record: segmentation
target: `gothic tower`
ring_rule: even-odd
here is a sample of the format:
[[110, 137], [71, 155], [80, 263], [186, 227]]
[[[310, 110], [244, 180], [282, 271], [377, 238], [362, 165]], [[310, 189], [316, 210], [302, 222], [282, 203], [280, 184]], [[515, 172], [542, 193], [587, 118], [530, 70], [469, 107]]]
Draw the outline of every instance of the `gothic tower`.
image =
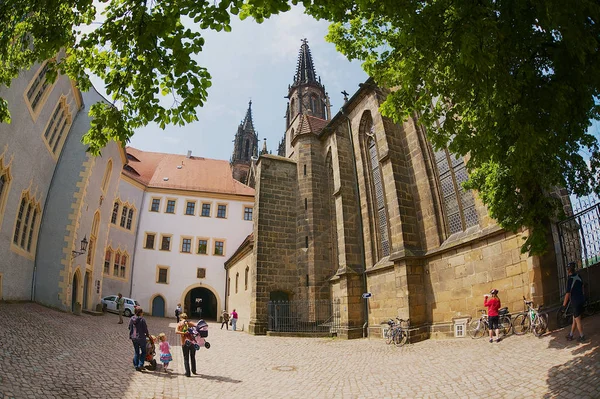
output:
[[329, 99], [324, 87], [321, 83], [321, 79], [316, 75], [312, 57], [307, 40], [303, 38], [301, 47], [299, 51], [298, 61], [295, 74], [292, 85], [288, 86], [288, 93], [287, 97], [289, 100], [287, 107], [286, 118], [286, 131], [294, 119], [299, 114], [310, 115], [325, 120], [331, 120]]
[[246, 116], [239, 126], [234, 141], [234, 148], [231, 160], [233, 178], [243, 183], [246, 183], [249, 170], [252, 162], [251, 158], [258, 155], [258, 137], [253, 125], [251, 105], [253, 104], [250, 100]]

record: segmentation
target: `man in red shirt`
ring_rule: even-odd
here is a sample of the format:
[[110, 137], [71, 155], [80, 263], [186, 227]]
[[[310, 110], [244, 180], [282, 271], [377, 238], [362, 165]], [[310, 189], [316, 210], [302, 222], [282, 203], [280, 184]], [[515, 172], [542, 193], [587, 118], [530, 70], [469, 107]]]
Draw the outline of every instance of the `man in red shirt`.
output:
[[484, 304], [488, 309], [487, 313], [488, 315], [489, 330], [490, 336], [489, 342], [492, 343], [493, 341], [493, 334], [495, 330], [496, 336], [496, 342], [500, 342], [499, 331], [499, 310], [501, 306], [501, 302], [497, 295], [499, 290], [493, 288], [490, 293], [492, 297], [488, 299], [488, 295], [486, 293], [484, 300]]

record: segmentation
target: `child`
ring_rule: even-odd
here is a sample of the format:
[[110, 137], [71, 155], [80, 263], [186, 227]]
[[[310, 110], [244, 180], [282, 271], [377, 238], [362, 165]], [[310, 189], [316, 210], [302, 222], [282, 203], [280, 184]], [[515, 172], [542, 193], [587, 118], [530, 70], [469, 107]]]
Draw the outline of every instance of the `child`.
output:
[[160, 333], [158, 337], [159, 337], [160, 343], [159, 347], [160, 353], [160, 360], [163, 364], [163, 368], [166, 373], [170, 361], [172, 361], [172, 356], [170, 352], [170, 346], [167, 340], [166, 341], [166, 336], [164, 333]]
[[488, 294], [485, 295], [484, 304], [488, 309], [487, 313], [488, 315], [489, 331], [490, 337], [489, 341], [491, 344], [494, 340], [493, 339], [494, 329], [496, 334], [496, 342], [500, 342], [499, 331], [499, 310], [501, 306], [500, 300], [497, 295], [499, 290], [493, 289], [490, 291], [491, 297], [488, 301]]

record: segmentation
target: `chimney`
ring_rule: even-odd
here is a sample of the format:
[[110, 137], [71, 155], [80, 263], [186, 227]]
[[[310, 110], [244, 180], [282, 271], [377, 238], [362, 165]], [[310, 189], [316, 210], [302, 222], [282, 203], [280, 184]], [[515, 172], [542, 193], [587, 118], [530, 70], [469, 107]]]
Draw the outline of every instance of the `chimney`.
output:
[[189, 158], [187, 159], [191, 158], [192, 151], [190, 150], [188, 150], [187, 153], [186, 158]]

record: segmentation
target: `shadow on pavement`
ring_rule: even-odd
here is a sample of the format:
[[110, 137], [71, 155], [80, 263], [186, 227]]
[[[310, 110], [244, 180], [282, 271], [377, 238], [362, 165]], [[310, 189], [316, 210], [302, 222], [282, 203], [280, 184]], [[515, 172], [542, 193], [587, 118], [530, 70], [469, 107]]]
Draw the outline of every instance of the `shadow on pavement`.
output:
[[[597, 315], [583, 319], [583, 326], [586, 340], [580, 344], [576, 339], [572, 341], [567, 341], [566, 336], [570, 331], [570, 326], [550, 332], [551, 339], [548, 346], [553, 349], [570, 351], [574, 358], [563, 364], [552, 367], [548, 372], [546, 381], [549, 391], [543, 398], [550, 398], [567, 396], [581, 398], [600, 398], [600, 315]], [[575, 336], [579, 336], [576, 331]]]
[[204, 374], [197, 374], [196, 377], [199, 377], [203, 379], [215, 381], [219, 382], [236, 383], [241, 383], [242, 381], [243, 380], [238, 380], [226, 377], [217, 376], [213, 376]]

